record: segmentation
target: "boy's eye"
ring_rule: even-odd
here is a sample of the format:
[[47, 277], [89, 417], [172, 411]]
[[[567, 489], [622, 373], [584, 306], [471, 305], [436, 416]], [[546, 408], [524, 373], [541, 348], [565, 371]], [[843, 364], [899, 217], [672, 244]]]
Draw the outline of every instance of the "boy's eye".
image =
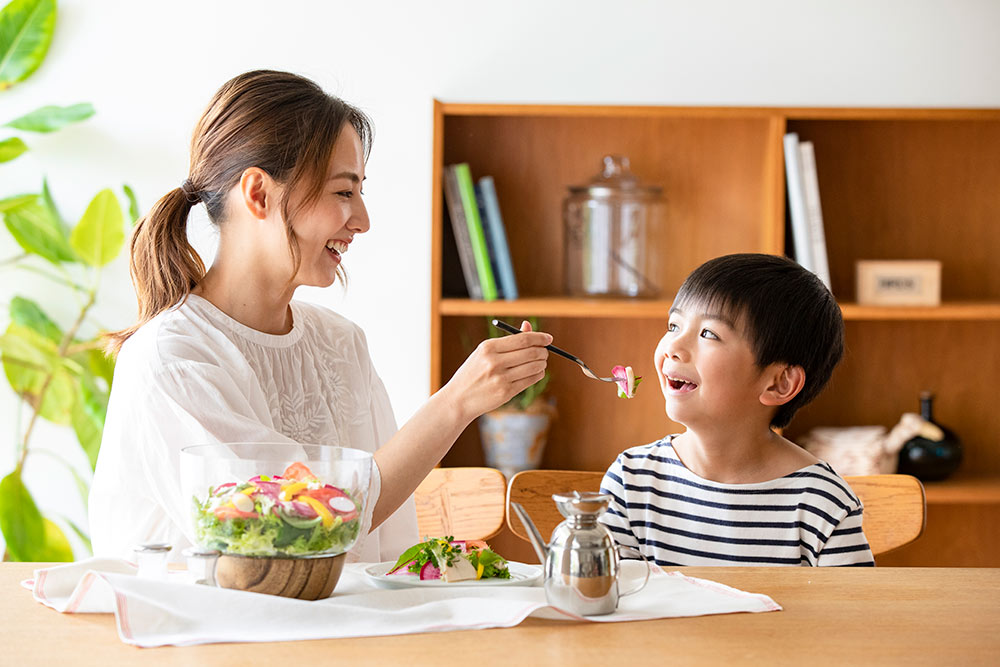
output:
[[672, 323], [668, 323], [667, 332], [673, 332], [677, 331], [678, 327], [679, 326], [675, 323], [671, 322]]
[[713, 340], [720, 340], [719, 338], [715, 333], [708, 329], [703, 329], [701, 333], [702, 337]]

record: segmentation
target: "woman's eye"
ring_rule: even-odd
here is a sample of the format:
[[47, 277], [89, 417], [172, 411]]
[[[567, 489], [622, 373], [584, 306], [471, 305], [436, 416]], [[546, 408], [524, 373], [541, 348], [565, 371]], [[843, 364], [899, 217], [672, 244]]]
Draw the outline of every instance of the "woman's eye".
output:
[[349, 199], [349, 198], [353, 197], [353, 192], [351, 191], [343, 191], [338, 193], [339, 195]]
[[701, 336], [705, 338], [715, 340], [719, 340], [719, 337], [715, 333], [708, 329], [702, 329]]

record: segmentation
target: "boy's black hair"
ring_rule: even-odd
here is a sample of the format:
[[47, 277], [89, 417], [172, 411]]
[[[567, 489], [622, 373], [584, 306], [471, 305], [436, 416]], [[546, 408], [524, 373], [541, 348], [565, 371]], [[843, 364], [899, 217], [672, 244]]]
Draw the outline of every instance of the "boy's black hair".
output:
[[735, 322], [749, 340], [757, 365], [763, 368], [775, 362], [801, 366], [805, 372], [805, 382], [802, 389], [792, 400], [778, 408], [771, 421], [771, 426], [778, 428], [786, 426], [798, 409], [812, 401], [827, 383], [844, 350], [844, 324], [840, 309], [830, 291], [817, 276], [786, 257], [764, 254], [747, 253], [722, 256], [705, 262], [688, 276], [677, 293], [673, 306], [684, 309], [685, 304], [698, 304], [713, 312], [720, 312]]

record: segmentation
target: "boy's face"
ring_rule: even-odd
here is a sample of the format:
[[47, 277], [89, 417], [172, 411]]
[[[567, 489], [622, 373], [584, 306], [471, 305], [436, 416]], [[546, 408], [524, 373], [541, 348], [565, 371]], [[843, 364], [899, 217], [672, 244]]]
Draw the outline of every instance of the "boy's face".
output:
[[768, 383], [762, 369], [757, 365], [750, 343], [738, 324], [722, 313], [706, 311], [702, 304], [687, 302], [683, 309], [671, 308], [667, 330], [657, 346], [654, 357], [658, 380], [665, 399], [665, 410], [670, 419], [691, 429], [706, 426], [716, 428], [726, 422], [737, 422], [762, 407], [760, 397]]

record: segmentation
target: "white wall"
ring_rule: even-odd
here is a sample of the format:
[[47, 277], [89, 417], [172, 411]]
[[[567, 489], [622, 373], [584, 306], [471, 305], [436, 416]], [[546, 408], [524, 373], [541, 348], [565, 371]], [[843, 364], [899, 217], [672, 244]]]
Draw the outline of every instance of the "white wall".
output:
[[[218, 85], [241, 71], [263, 67], [298, 71], [365, 110], [375, 119], [376, 139], [367, 174], [366, 195], [373, 229], [353, 245], [345, 263], [352, 281], [346, 294], [339, 287], [300, 294], [339, 310], [362, 325], [402, 423], [427, 397], [429, 381], [429, 289], [432, 98], [453, 101], [626, 104], [1000, 107], [1000, 2], [989, 0], [753, 0], [621, 0], [558, 2], [535, 0], [417, 2], [403, 1], [274, 0], [137, 2], [133, 0], [61, 0], [56, 38], [45, 64], [31, 79], [0, 95], [0, 123], [44, 104], [94, 103], [97, 116], [51, 137], [27, 137], [33, 152], [0, 168], [0, 196], [37, 189], [44, 172], [67, 219], [76, 220], [97, 190], [129, 182], [145, 207], [187, 177], [187, 144], [196, 119]], [[86, 522], [69, 476], [41, 456], [25, 472], [43, 509]], [[110, 329], [130, 324], [136, 310], [124, 261], [110, 266], [97, 311], [97, 320]], [[0, 390], [0, 475], [11, 469], [18, 405], [5, 383]], [[0, 272], [0, 304], [5, 310], [12, 294], [32, 294], [50, 304], [52, 291], [46, 284]], [[81, 470], [87, 468], [70, 435], [46, 426], [39, 428], [34, 446], [66, 453]], [[0, 234], [0, 261], [16, 252], [9, 239]], [[52, 308], [57, 316], [69, 317], [72, 303]]]

